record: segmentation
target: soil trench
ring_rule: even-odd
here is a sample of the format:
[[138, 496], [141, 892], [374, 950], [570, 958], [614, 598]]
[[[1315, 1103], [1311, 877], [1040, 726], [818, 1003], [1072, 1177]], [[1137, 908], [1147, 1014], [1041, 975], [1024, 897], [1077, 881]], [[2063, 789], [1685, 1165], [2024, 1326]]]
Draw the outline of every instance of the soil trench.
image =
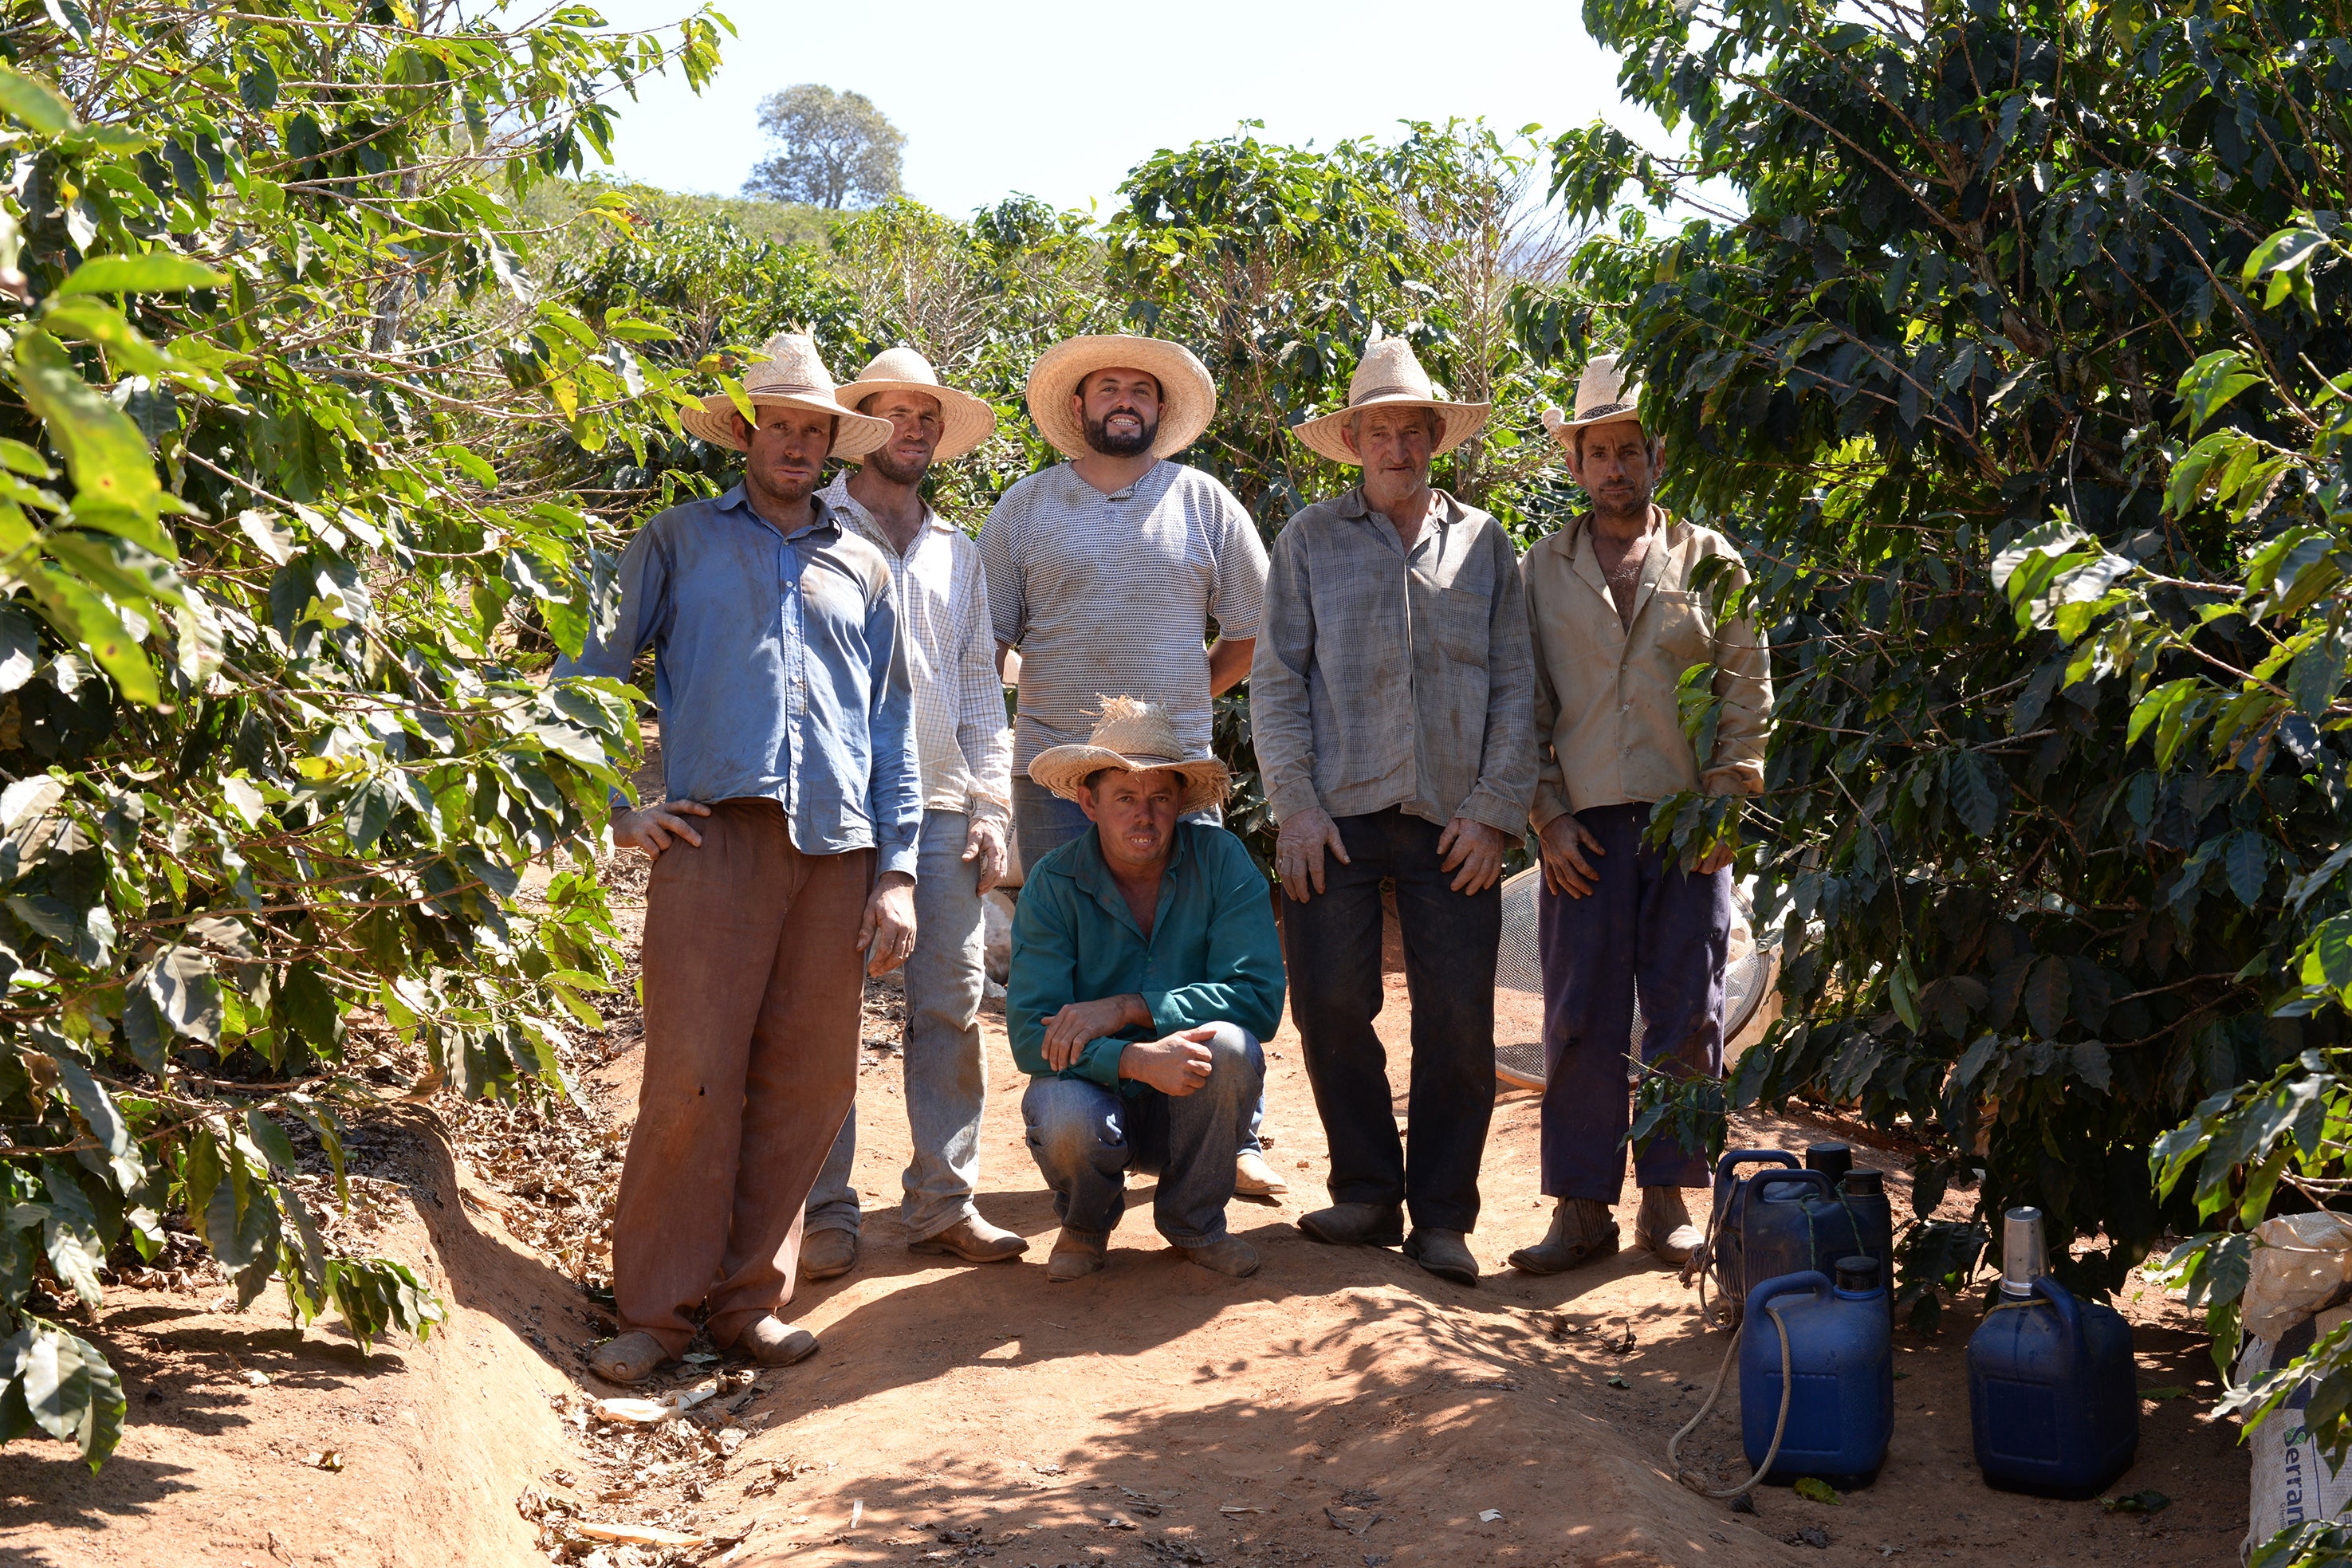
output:
[[[1136, 1181], [1105, 1272], [1067, 1287], [1045, 1282], [1053, 1207], [1026, 1148], [1001, 1014], [983, 1019], [992, 1082], [982, 1145], [982, 1208], [1033, 1240], [1024, 1259], [982, 1269], [908, 1252], [896, 1203], [908, 1143], [898, 1070], [898, 991], [870, 986], [859, 1092], [864, 1251], [850, 1275], [802, 1289], [791, 1311], [824, 1344], [800, 1366], [758, 1375], [708, 1354], [640, 1394], [718, 1385], [688, 1416], [645, 1428], [601, 1420], [583, 1357], [610, 1322], [580, 1281], [602, 1281], [604, 1230], [643, 1049], [630, 987], [604, 998], [607, 1030], [573, 1041], [580, 1101], [539, 1111], [456, 1105], [396, 1108], [364, 1130], [351, 1241], [420, 1266], [449, 1305], [450, 1322], [424, 1343], [394, 1342], [366, 1356], [330, 1323], [296, 1333], [273, 1294], [241, 1314], [222, 1281], [112, 1287], [95, 1333], [122, 1372], [132, 1411], [121, 1450], [95, 1478], [54, 1443], [13, 1443], [0, 1460], [0, 1565], [589, 1564], [962, 1563], [1060, 1564], [1845, 1564], [1934, 1562], [2211, 1563], [2233, 1559], [2244, 1524], [2248, 1463], [2233, 1426], [2203, 1418], [2214, 1369], [2179, 1306], [2137, 1281], [2119, 1304], [2135, 1322], [2144, 1405], [2139, 1459], [2113, 1492], [2161, 1491], [2170, 1505], [2146, 1516], [1990, 1491], [1971, 1464], [1963, 1357], [1974, 1310], [1948, 1313], [1938, 1334], [1897, 1331], [1896, 1436], [1878, 1484], [1829, 1505], [1759, 1487], [1752, 1515], [1698, 1498], [1669, 1479], [1663, 1448], [1712, 1387], [1727, 1339], [1700, 1326], [1695, 1293], [1631, 1244], [1635, 1203], [1620, 1206], [1625, 1251], [1566, 1277], [1526, 1278], [1502, 1260], [1544, 1232], [1534, 1094], [1498, 1098], [1474, 1247], [1489, 1276], [1475, 1290], [1433, 1280], [1392, 1251], [1316, 1246], [1293, 1223], [1320, 1202], [1325, 1146], [1290, 1028], [1267, 1045], [1269, 1158], [1294, 1190], [1233, 1207], [1232, 1226], [1264, 1255], [1260, 1274], [1234, 1282], [1182, 1261], [1151, 1229], [1150, 1181]], [[1898, 1217], [1910, 1209], [1902, 1157], [1835, 1124], [1738, 1118], [1735, 1142], [1786, 1148], [1839, 1136], [1891, 1174]], [[1727, 1484], [1741, 1477], [1736, 1383], [1684, 1453]], [[1402, 1117], [1409, 1007], [1395, 974], [1380, 1023]], [[613, 867], [632, 955], [643, 872]], [[651, 1525], [700, 1540], [669, 1546], [611, 1541], [617, 1525]]]

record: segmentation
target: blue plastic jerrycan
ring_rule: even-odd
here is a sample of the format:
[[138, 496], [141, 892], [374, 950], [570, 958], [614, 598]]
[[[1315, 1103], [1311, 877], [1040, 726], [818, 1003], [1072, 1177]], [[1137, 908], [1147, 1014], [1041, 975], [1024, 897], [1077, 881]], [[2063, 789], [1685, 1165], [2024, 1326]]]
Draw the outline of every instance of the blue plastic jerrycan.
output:
[[[1871, 1484], [1884, 1461], [1892, 1433], [1894, 1396], [1890, 1316], [1876, 1260], [1857, 1256], [1838, 1262], [1834, 1278], [1810, 1269], [1761, 1282], [1748, 1294], [1739, 1353], [1743, 1448], [1750, 1466], [1772, 1483], [1787, 1484], [1810, 1475], [1844, 1490]], [[1785, 1419], [1782, 1415], [1782, 1334], [1785, 1330], [1790, 1372]]]
[[[1810, 1147], [1802, 1169], [1794, 1155], [1780, 1150], [1749, 1149], [1728, 1151], [1717, 1164], [1709, 1246], [1715, 1285], [1727, 1302], [1743, 1304], [1755, 1284], [1795, 1272], [1829, 1270], [1841, 1259], [1864, 1255], [1876, 1260], [1883, 1283], [1892, 1264], [1892, 1214], [1881, 1171], [1853, 1166], [1847, 1145], [1826, 1144]], [[1740, 1166], [1757, 1164], [1777, 1166], [1740, 1176]]]
[[2128, 1322], [2113, 1308], [2080, 1301], [2047, 1275], [2029, 1279], [2024, 1295], [2013, 1293], [2005, 1272], [2002, 1299], [1978, 1327], [1968, 1345], [1968, 1374], [1975, 1455], [1986, 1482], [1998, 1489], [2060, 1498], [2090, 1498], [2110, 1486], [2133, 1462], [2138, 1436], [2139, 1405]]

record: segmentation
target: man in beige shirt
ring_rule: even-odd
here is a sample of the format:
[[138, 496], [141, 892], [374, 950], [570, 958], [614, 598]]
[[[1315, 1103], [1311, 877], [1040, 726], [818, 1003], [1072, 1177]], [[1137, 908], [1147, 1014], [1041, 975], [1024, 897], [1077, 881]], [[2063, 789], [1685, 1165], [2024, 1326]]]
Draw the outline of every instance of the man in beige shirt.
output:
[[[1686, 790], [1737, 796], [1759, 792], [1770, 695], [1768, 653], [1748, 619], [1719, 613], [1726, 596], [1748, 581], [1735, 547], [1717, 531], [1676, 519], [1653, 503], [1664, 444], [1648, 437], [1613, 358], [1600, 359], [1582, 376], [1574, 419], [1547, 418], [1593, 509], [1530, 549], [1521, 566], [1534, 643], [1538, 776], [1529, 819], [1540, 835], [1545, 877], [1538, 901], [1538, 943], [1545, 984], [1547, 1079], [1541, 1112], [1541, 1189], [1558, 1202], [1549, 1236], [1509, 1259], [1520, 1270], [1550, 1274], [1615, 1251], [1630, 1103], [1625, 1077], [1638, 993], [1643, 1061], [1672, 1072], [1720, 1074], [1725, 971], [1731, 916], [1731, 850], [1717, 846], [1686, 867], [1641, 842], [1656, 801]], [[1705, 1160], [1659, 1139], [1634, 1162], [1643, 1195], [1634, 1239], [1668, 1263], [1683, 1263], [1700, 1241], [1681, 1189], [1707, 1186]], [[1677, 687], [1693, 666], [1704, 666], [1720, 707], [1707, 755], [1702, 759], [1682, 726]]]

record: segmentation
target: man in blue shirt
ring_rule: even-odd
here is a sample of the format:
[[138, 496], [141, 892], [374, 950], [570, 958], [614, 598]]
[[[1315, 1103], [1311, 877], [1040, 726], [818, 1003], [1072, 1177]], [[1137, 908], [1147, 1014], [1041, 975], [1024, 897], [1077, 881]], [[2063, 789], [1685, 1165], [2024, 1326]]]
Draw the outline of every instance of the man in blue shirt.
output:
[[814, 1338], [778, 1315], [793, 1291], [805, 1198], [855, 1097], [862, 977], [902, 964], [914, 943], [912, 885], [921, 809], [909, 725], [909, 686], [888, 566], [876, 548], [844, 527], [815, 492], [825, 457], [868, 453], [891, 435], [890, 423], [839, 408], [831, 378], [806, 336], [779, 335], [741, 380], [756, 424], [722, 394], [683, 419], [692, 434], [747, 452], [743, 483], [721, 497], [673, 507], [646, 524], [622, 556], [618, 616], [556, 674], [627, 679], [637, 653], [655, 649], [666, 799], [614, 814], [613, 839], [652, 858], [643, 945], [645, 1071], [614, 1220], [614, 1287], [620, 1333], [595, 1353], [591, 1367], [608, 1382], [637, 1383], [689, 1344], [700, 1307], [714, 1342], [769, 1365], [789, 1364], [816, 1349]]
[[1158, 1173], [1154, 1219], [1161, 1234], [1194, 1263], [1234, 1277], [1249, 1276], [1260, 1264], [1255, 1249], [1227, 1231], [1224, 1209], [1235, 1188], [1234, 1149], [1259, 1100], [1264, 1074], [1260, 1041], [1279, 1025], [1285, 980], [1266, 883], [1238, 839], [1222, 828], [1178, 818], [1221, 803], [1230, 780], [1215, 759], [1186, 752], [1166, 708], [1121, 697], [1108, 699], [1087, 743], [1050, 747], [1031, 763], [1031, 779], [1081, 808], [1092, 826], [1031, 866], [1015, 916], [1007, 998], [1008, 1031], [1017, 1064], [1033, 1078], [1023, 1103], [1030, 1148], [1054, 1193], [1062, 1229], [1047, 1265], [1050, 1281], [1069, 1282], [1102, 1269], [1108, 1234], [1123, 1214], [1126, 1170]]

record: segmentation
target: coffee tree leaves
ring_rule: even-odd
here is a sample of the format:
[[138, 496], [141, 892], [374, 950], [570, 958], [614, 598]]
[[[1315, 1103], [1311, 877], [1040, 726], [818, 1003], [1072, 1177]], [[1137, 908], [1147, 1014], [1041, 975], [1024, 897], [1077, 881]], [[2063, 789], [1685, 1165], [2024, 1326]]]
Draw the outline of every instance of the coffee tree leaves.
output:
[[55, 1324], [32, 1321], [18, 1332], [24, 1342], [17, 1352], [18, 1366], [8, 1385], [22, 1399], [36, 1423], [51, 1437], [77, 1444], [83, 1458], [95, 1470], [119, 1444], [127, 1407], [118, 1375], [95, 1347]]

